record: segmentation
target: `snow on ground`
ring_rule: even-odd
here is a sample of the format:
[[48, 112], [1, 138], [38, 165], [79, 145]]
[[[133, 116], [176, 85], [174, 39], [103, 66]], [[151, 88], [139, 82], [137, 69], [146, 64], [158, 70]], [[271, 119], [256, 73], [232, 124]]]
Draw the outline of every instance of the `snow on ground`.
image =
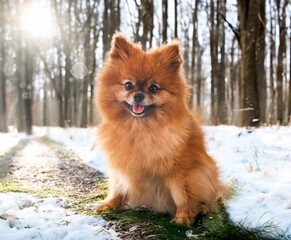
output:
[[[252, 131], [232, 126], [220, 126], [216, 127], [203, 127], [206, 135], [206, 142], [209, 152], [216, 160], [220, 169], [222, 180], [235, 188], [237, 194], [228, 201], [227, 209], [231, 217], [235, 222], [239, 222], [251, 227], [257, 227], [269, 222], [276, 224], [278, 228], [291, 234], [291, 127], [272, 127], [260, 128]], [[105, 158], [98, 148], [98, 143], [94, 144], [96, 138], [97, 128], [91, 128], [86, 129], [74, 128], [64, 129], [56, 127], [34, 127], [34, 134], [38, 136], [46, 135], [54, 140], [64, 144], [64, 146], [78, 154], [86, 163], [106, 174], [106, 167]], [[2, 133], [0, 136], [1, 145], [6, 138]], [[0, 214], [3, 209], [1, 206], [1, 200], [3, 196], [0, 195]], [[2, 232], [3, 224], [0, 219], [0, 232]], [[6, 134], [10, 140], [12, 137]], [[53, 225], [53, 221], [47, 224]]]
[[17, 133], [16, 129], [10, 128], [9, 131], [9, 133], [1, 133], [0, 131], [0, 157], [6, 154], [12, 148], [22, 139], [27, 138], [27, 135], [23, 133]]
[[232, 219], [236, 222], [243, 222], [246, 226], [257, 227], [269, 222], [276, 224], [280, 230], [291, 232], [291, 127], [271, 127], [261, 128], [251, 131], [244, 129], [231, 126], [220, 126], [218, 127], [203, 127], [206, 134], [206, 141], [209, 152], [217, 161], [221, 171], [221, 176], [224, 181], [230, 183], [236, 189], [237, 195], [232, 197], [228, 203], [228, 211]]
[[106, 222], [101, 217], [81, 215], [76, 215], [72, 212], [64, 208], [66, 201], [54, 198], [49, 198], [40, 200], [26, 194], [8, 193], [0, 193], [0, 239], [20, 239], [24, 240], [39, 239], [71, 240], [76, 239], [86, 239], [90, 240], [96, 239], [100, 240], [111, 239], [118, 239], [117, 234], [112, 230], [105, 229]]
[[58, 142], [63, 144], [67, 149], [72, 151], [76, 153], [85, 163], [94, 168], [102, 172], [106, 175], [107, 173], [107, 168], [106, 161], [104, 156], [98, 148], [98, 145], [96, 137], [97, 135], [97, 128], [86, 128], [88, 129], [80, 128], [71, 128], [49, 127], [34, 127], [34, 134], [41, 136], [45, 135], [51, 139]]

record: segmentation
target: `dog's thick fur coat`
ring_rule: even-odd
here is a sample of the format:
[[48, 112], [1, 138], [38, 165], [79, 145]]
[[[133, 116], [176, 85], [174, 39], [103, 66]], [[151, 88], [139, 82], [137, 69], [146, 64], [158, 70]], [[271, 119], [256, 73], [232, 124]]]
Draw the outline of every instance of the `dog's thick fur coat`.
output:
[[[149, 53], [142, 51], [141, 46], [128, 41], [122, 34], [118, 33], [113, 37], [112, 46], [109, 58], [97, 80], [98, 88], [96, 95], [95, 102], [103, 116], [103, 120], [98, 130], [99, 141], [107, 155], [109, 168], [109, 195], [102, 204], [97, 207], [97, 211], [115, 210], [121, 208], [122, 204], [127, 203], [131, 206], [147, 205], [157, 211], [168, 212], [176, 217], [171, 221], [178, 224], [191, 224], [198, 213], [206, 214], [215, 208], [217, 200], [220, 194], [220, 186], [218, 178], [218, 171], [215, 161], [207, 154], [201, 129], [189, 109], [187, 103], [189, 88], [183, 75], [181, 68], [182, 61], [179, 50], [179, 44], [175, 42], [150, 51]], [[150, 106], [148, 112], [140, 117], [135, 114], [130, 106], [135, 103], [133, 99], [136, 92], [143, 94], [145, 98], [137, 107], [145, 107]], [[153, 93], [149, 89], [154, 83], [159, 91]], [[125, 84], [129, 81], [131, 89], [125, 88]]]

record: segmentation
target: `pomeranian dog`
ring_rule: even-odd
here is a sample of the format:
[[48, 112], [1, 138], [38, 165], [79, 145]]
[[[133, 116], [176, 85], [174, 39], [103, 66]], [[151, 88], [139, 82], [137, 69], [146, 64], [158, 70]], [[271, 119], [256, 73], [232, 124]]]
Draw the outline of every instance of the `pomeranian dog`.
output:
[[207, 214], [214, 209], [220, 196], [220, 184], [218, 178], [218, 171], [215, 161], [207, 154], [204, 142], [203, 133], [188, 107], [189, 87], [182, 72], [182, 62], [178, 42], [163, 45], [159, 48], [150, 50], [148, 54], [142, 50], [141, 45], [129, 41], [120, 33], [116, 33], [113, 38], [111, 50], [109, 54], [109, 58], [97, 80], [98, 88], [95, 99], [95, 103], [103, 116], [102, 122], [98, 130], [98, 135], [101, 146], [107, 155], [109, 174], [109, 194], [102, 204], [96, 207], [97, 211], [119, 210], [125, 202], [132, 207], [145, 205], [156, 211], [169, 213], [176, 217], [170, 222], [178, 224], [191, 224], [199, 213]]

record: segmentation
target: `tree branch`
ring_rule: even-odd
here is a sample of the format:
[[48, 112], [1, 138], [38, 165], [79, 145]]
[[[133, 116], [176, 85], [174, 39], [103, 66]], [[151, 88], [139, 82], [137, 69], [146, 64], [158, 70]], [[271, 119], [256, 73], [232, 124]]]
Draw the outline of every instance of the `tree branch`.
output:
[[217, 12], [223, 19], [228, 25], [230, 27], [234, 34], [236, 38], [239, 43], [240, 47], [241, 46], [240, 39], [240, 35], [238, 29], [235, 28], [226, 18], [221, 12], [217, 11]]

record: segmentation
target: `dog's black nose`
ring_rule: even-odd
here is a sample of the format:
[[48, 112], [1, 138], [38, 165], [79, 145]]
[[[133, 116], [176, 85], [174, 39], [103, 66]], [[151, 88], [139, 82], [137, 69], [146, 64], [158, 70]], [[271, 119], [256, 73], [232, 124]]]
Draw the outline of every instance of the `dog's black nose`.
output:
[[142, 93], [135, 93], [133, 97], [134, 101], [137, 103], [138, 103], [142, 102], [145, 97], [146, 96]]

